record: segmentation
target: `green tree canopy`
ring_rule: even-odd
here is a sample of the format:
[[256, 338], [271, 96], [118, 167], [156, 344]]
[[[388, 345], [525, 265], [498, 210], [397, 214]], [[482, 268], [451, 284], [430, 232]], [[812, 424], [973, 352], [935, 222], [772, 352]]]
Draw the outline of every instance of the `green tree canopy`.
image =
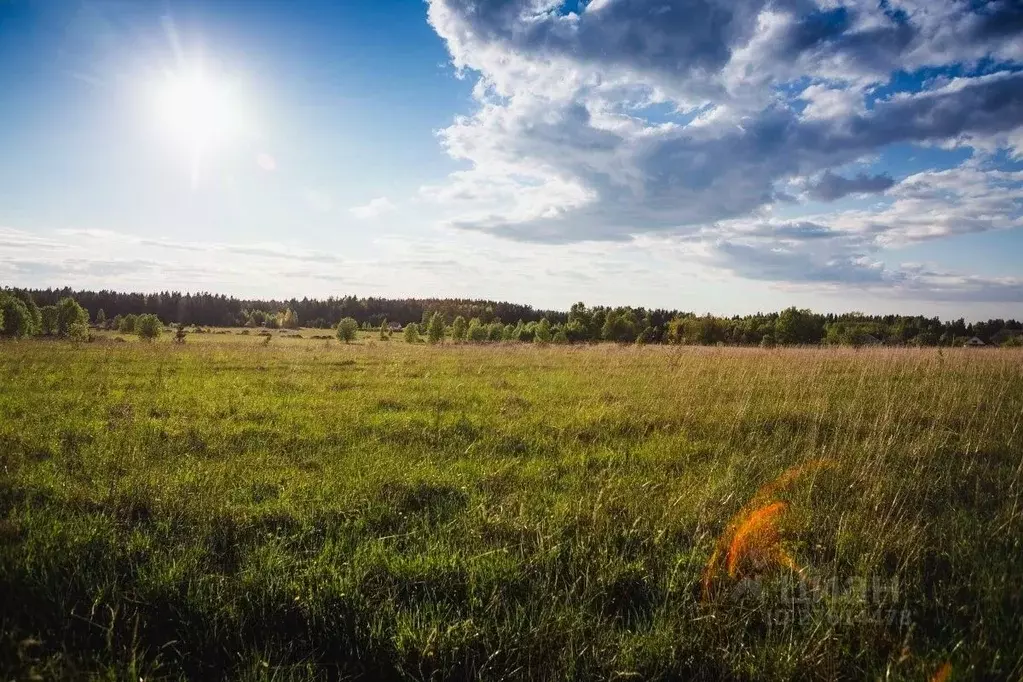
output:
[[42, 325], [41, 312], [33, 297], [27, 290], [16, 289], [11, 292], [15, 297], [23, 302], [29, 315], [30, 321], [30, 325], [28, 331], [28, 335], [34, 335], [40, 333]]
[[458, 314], [455, 318], [451, 326], [451, 336], [454, 341], [459, 342], [464, 342], [467, 336], [468, 326], [464, 316]]
[[427, 330], [427, 338], [429, 343], [434, 344], [441, 342], [443, 340], [445, 332], [445, 327], [443, 317], [439, 312], [435, 312], [430, 319], [430, 320]]
[[31, 315], [24, 302], [7, 291], [0, 291], [0, 322], [2, 322], [2, 331], [5, 336], [16, 338], [24, 337], [31, 334], [33, 327]]
[[777, 342], [785, 345], [808, 344], [819, 344], [824, 336], [824, 325], [822, 320], [808, 309], [799, 309], [791, 306], [780, 313], [775, 324], [775, 338]]
[[470, 342], [479, 343], [486, 341], [487, 337], [487, 329], [481, 322], [479, 318], [472, 318], [468, 324], [467, 333], [467, 337]]
[[64, 337], [69, 335], [71, 326], [76, 323], [83, 323], [88, 325], [89, 319], [87, 312], [74, 298], [66, 297], [57, 302], [57, 331], [58, 335]]
[[535, 325], [534, 338], [535, 342], [542, 343], [547, 343], [551, 342], [553, 336], [550, 323], [547, 318], [543, 318]]
[[41, 307], [41, 333], [48, 335], [56, 335], [58, 328], [58, 311], [55, 305]]
[[336, 335], [339, 341], [342, 341], [347, 344], [356, 339], [359, 327], [358, 323], [354, 318], [346, 317], [339, 322], [336, 328]]
[[163, 330], [163, 324], [155, 314], [145, 314], [139, 316], [135, 323], [135, 332], [143, 341], [150, 341], [159, 337]]

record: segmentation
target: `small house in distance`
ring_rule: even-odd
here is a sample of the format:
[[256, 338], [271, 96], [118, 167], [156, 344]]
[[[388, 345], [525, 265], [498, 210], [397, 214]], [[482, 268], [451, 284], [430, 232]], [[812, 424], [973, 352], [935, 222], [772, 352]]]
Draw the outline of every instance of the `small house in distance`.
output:
[[401, 324], [397, 322], [390, 322], [388, 325], [388, 329], [391, 331], [402, 331], [403, 328]]
[[978, 337], [974, 336], [966, 341], [965, 346], [968, 347], [981, 347], [986, 345], [985, 342]]

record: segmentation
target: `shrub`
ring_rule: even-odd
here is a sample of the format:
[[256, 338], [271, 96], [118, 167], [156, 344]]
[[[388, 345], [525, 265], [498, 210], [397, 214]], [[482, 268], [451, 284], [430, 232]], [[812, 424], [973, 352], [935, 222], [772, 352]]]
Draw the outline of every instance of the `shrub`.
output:
[[287, 329], [298, 329], [300, 325], [298, 315], [290, 308], [278, 314], [278, 324], [280, 328]]
[[77, 320], [70, 325], [68, 329], [67, 335], [70, 340], [77, 342], [87, 342], [92, 341], [92, 336], [88, 325], [85, 321]]
[[638, 335], [639, 331], [634, 313], [630, 310], [609, 311], [606, 317], [600, 334], [604, 340], [620, 343], [634, 342]]
[[56, 306], [49, 305], [41, 308], [41, 333], [48, 335], [53, 335], [57, 333], [58, 329], [58, 311]]
[[71, 325], [80, 322], [88, 325], [89, 320], [87, 311], [73, 299], [69, 297], [66, 297], [57, 302], [57, 334], [63, 337], [70, 335], [70, 329]]
[[645, 326], [639, 333], [636, 338], [635, 343], [638, 345], [644, 345], [656, 341], [656, 332], [651, 326]]
[[388, 324], [386, 318], [381, 321], [379, 335], [380, 341], [389, 341]]
[[504, 331], [504, 326], [499, 322], [491, 322], [487, 327], [487, 340], [493, 342], [500, 342], [502, 339]]
[[443, 319], [439, 312], [435, 312], [431, 318], [427, 330], [427, 338], [429, 343], [434, 344], [441, 342], [443, 340], [445, 332], [445, 327]]
[[8, 292], [2, 291], [0, 295], [0, 323], [2, 327], [3, 334], [10, 337], [19, 338], [30, 335], [33, 327], [31, 315], [24, 302]]
[[359, 326], [356, 320], [350, 317], [346, 317], [338, 322], [336, 329], [336, 335], [339, 341], [342, 341], [347, 344], [356, 338], [357, 333]]
[[14, 289], [9, 292], [11, 296], [19, 300], [24, 304], [29, 316], [29, 323], [27, 329], [27, 335], [34, 335], [39, 333], [41, 329], [41, 314], [40, 309], [37, 305], [29, 292], [25, 290]]
[[450, 331], [452, 340], [456, 342], [464, 342], [467, 336], [468, 326], [464, 317], [460, 315], [453, 320]]
[[410, 323], [404, 327], [403, 336], [404, 334], [404, 340], [408, 343], [416, 343], [420, 341], [419, 332], [419, 326], [415, 323]]
[[117, 328], [119, 332], [128, 333], [135, 333], [135, 327], [138, 317], [134, 314], [129, 314], [121, 318], [119, 325]]
[[549, 343], [552, 339], [552, 333], [550, 324], [547, 318], [545, 317], [536, 325], [534, 335], [535, 342], [540, 343]]
[[163, 330], [163, 324], [155, 314], [142, 314], [136, 320], [134, 326], [135, 332], [141, 340], [150, 341], [159, 337]]
[[478, 318], [474, 318], [468, 323], [467, 333], [467, 337], [470, 342], [480, 343], [486, 341], [487, 337], [487, 329]]

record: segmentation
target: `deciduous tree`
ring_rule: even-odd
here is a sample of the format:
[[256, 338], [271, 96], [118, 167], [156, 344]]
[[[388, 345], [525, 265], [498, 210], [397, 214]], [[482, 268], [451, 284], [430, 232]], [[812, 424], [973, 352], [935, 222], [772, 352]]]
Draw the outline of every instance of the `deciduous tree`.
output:
[[74, 298], [66, 297], [57, 302], [57, 332], [59, 336], [69, 336], [71, 325], [80, 322], [87, 325], [89, 321], [88, 313]]
[[163, 324], [155, 314], [145, 314], [138, 316], [135, 325], [135, 332], [142, 341], [151, 341], [157, 339], [161, 334], [163, 330]]
[[355, 339], [359, 328], [358, 323], [354, 318], [348, 317], [341, 319], [336, 328], [336, 335], [339, 341], [342, 341], [347, 344]]
[[429, 343], [434, 344], [442, 342], [445, 334], [445, 327], [443, 318], [440, 312], [435, 312], [430, 319], [427, 329], [427, 339]]
[[458, 314], [455, 318], [451, 326], [451, 337], [456, 342], [464, 342], [467, 336], [468, 326], [464, 317]]

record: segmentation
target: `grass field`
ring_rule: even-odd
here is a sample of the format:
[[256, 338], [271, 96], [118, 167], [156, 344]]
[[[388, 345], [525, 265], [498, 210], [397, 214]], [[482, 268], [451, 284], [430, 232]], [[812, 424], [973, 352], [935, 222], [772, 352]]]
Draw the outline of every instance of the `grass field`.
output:
[[652, 347], [416, 346], [366, 337], [348, 347], [303, 329], [301, 340], [227, 334], [190, 335], [186, 344], [103, 341], [84, 345], [41, 341], [0, 343], [0, 678], [206, 679], [1019, 679], [1023, 667], [1023, 353], [1005, 350], [780, 350]]

